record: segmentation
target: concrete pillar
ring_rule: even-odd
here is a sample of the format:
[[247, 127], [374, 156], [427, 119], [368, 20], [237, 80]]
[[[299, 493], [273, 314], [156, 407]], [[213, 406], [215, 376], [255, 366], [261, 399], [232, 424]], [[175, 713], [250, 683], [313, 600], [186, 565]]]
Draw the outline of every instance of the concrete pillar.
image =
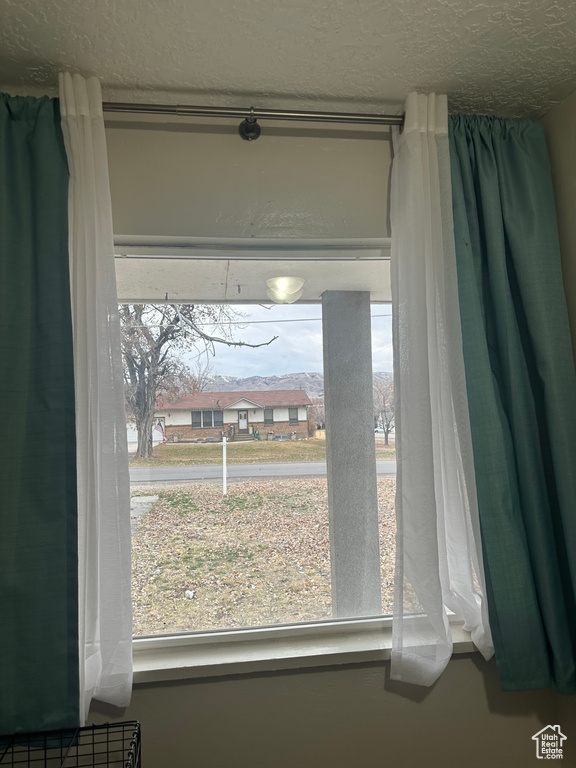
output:
[[382, 611], [378, 525], [377, 483], [374, 434], [370, 299], [370, 292], [352, 291], [326, 291], [322, 296], [323, 343], [328, 485], [333, 616], [340, 617], [379, 615]]

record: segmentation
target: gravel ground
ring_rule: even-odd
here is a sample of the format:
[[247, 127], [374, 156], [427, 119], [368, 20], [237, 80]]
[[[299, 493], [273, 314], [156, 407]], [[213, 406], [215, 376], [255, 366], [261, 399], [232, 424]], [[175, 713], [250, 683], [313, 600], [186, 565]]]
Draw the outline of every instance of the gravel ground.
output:
[[[198, 483], [173, 486], [133, 487], [133, 495], [158, 495], [158, 500], [140, 520], [133, 538], [133, 578], [134, 632], [136, 636], [309, 621], [331, 617], [329, 542], [326, 480], [318, 478], [247, 481], [230, 483], [227, 496], [223, 498], [220, 484]], [[395, 527], [394, 514], [395, 478], [380, 478], [378, 482], [383, 611], [387, 615], [392, 609]]]

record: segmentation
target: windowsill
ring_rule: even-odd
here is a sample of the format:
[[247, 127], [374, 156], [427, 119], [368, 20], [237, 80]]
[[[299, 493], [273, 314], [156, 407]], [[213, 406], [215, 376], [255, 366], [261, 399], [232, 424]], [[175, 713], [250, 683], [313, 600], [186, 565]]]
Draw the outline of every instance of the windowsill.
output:
[[[358, 619], [257, 628], [141, 638], [133, 640], [134, 683], [143, 683], [311, 667], [388, 660], [392, 645], [392, 633], [391, 618]], [[467, 631], [462, 630], [462, 621], [451, 621], [454, 654], [470, 652], [476, 650]]]

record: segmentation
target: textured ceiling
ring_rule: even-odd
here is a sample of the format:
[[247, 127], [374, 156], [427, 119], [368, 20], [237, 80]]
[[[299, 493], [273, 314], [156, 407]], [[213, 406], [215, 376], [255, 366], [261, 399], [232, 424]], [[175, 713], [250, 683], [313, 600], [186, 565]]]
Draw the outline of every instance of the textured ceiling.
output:
[[99, 76], [107, 100], [205, 103], [376, 111], [398, 106], [411, 89], [449, 93], [450, 109], [508, 115], [542, 115], [576, 88], [576, 0], [371, 0], [81, 0], [0, 0], [0, 86], [14, 93], [52, 93], [60, 68]]

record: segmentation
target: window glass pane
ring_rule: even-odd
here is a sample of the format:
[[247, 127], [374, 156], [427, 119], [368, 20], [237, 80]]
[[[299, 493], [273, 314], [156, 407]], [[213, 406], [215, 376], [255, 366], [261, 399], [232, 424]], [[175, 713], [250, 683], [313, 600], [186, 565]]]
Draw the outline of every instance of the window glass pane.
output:
[[[180, 392], [181, 402], [172, 398], [170, 416], [166, 413], [166, 442], [154, 431], [154, 466], [135, 457], [131, 459], [133, 494], [140, 514], [133, 526], [134, 631], [137, 636], [332, 619], [332, 608], [327, 477], [318, 475], [317, 464], [325, 462], [324, 381], [322, 371], [321, 308], [313, 305], [261, 307], [245, 304], [230, 308], [241, 313], [237, 326], [230, 324], [235, 339], [264, 344], [260, 349], [217, 347], [218, 375], [212, 375], [200, 392]], [[374, 437], [377, 459], [386, 466], [377, 481], [381, 561], [382, 613], [392, 613], [395, 528], [394, 519], [394, 439], [389, 306], [373, 305]], [[260, 477], [257, 465], [289, 462], [312, 466], [313, 472], [296, 477]], [[224, 407], [227, 411], [227, 495], [222, 494], [223, 447], [219, 445]], [[275, 334], [293, 350], [288, 363], [279, 344], [265, 345]], [[171, 485], [161, 480], [165, 467], [181, 472]], [[253, 431], [238, 432], [238, 413], [242, 411]], [[306, 357], [299, 356], [301, 338], [307, 338]], [[171, 532], [171, 548], [164, 547], [167, 524]], [[196, 353], [182, 361], [193, 367]], [[300, 409], [295, 391], [304, 395]], [[156, 412], [155, 421], [162, 418], [163, 411]], [[202, 477], [215, 478], [207, 484]]]

